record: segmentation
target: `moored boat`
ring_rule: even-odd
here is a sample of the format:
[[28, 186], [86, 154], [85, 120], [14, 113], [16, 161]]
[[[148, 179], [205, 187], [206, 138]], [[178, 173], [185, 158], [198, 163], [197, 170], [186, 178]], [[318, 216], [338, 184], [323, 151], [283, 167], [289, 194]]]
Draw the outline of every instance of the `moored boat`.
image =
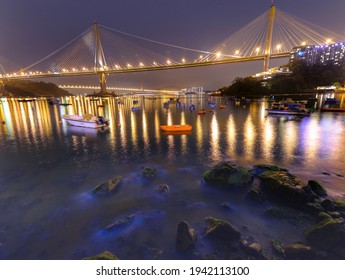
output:
[[89, 114], [86, 114], [82, 116], [78, 115], [63, 115], [62, 118], [63, 119], [67, 121], [67, 123], [73, 126], [76, 126], [90, 128], [97, 128], [104, 127], [109, 125], [109, 120], [104, 118], [101, 116], [96, 117]]
[[284, 102], [280, 104], [278, 103], [273, 103], [272, 108], [268, 110], [268, 114], [283, 115], [301, 115], [306, 116], [310, 115], [310, 112], [307, 110], [306, 109], [304, 104], [287, 102]]
[[182, 124], [184, 125], [162, 125], [160, 126], [161, 130], [168, 132], [176, 132], [187, 131], [191, 131], [192, 129], [192, 125], [186, 124]]
[[321, 107], [320, 110], [322, 112], [345, 112], [345, 108], [333, 107], [328, 107], [330, 108], [325, 107]]

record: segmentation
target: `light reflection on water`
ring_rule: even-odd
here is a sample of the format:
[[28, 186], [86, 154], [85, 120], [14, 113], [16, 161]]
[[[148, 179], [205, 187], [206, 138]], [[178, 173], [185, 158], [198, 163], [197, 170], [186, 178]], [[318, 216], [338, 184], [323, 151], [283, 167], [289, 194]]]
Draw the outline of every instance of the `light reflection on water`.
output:
[[[152, 234], [156, 245], [170, 252], [175, 236], [175, 229], [178, 222], [185, 219], [197, 225], [208, 214], [233, 221], [238, 226], [254, 227], [255, 237], [264, 244], [270, 238], [274, 238], [271, 224], [254, 215], [257, 211], [234, 194], [219, 193], [200, 187], [200, 178], [203, 171], [221, 160], [230, 159], [248, 168], [259, 163], [276, 164], [289, 169], [304, 180], [315, 178], [327, 187], [331, 195], [345, 195], [344, 178], [338, 175], [345, 175], [345, 114], [314, 112], [310, 117], [296, 118], [267, 116], [265, 108], [270, 104], [256, 102], [235, 104], [230, 102], [223, 111], [209, 112], [206, 99], [187, 96], [182, 102], [188, 105], [195, 104], [197, 110], [192, 112], [172, 104], [167, 109], [162, 106], [169, 98], [150, 100], [140, 97], [136, 98], [142, 108], [141, 112], [132, 113], [133, 99], [128, 97], [123, 104], [118, 104], [114, 98], [104, 98], [92, 102], [90, 98], [70, 97], [64, 100], [72, 106], [49, 105], [46, 101], [20, 103], [14, 99], [4, 100], [0, 105], [0, 116], [6, 122], [0, 125], [0, 211], [0, 227], [6, 228], [7, 235], [0, 232], [0, 243], [5, 244], [0, 251], [0, 258], [79, 258], [98, 253], [104, 249], [117, 251], [125, 258], [144, 258], [140, 253], [130, 256], [127, 249], [118, 244], [112, 247], [104, 240], [99, 240], [96, 233], [117, 217], [142, 210], [163, 209], [168, 221], [157, 220], [157, 224], [151, 226], [152, 219], [141, 218], [147, 229], [133, 229], [133, 243], [129, 247], [145, 243]], [[69, 126], [60, 118], [64, 114], [82, 114], [86, 113], [103, 116], [110, 119], [110, 127], [106, 130], [87, 129]], [[125, 177], [121, 190], [109, 199], [98, 200], [87, 194], [92, 187], [117, 175]], [[164, 134], [159, 130], [160, 125], [186, 123], [193, 125], [192, 134]], [[144, 166], [157, 168], [159, 176], [152, 181], [142, 180], [139, 173]], [[160, 184], [168, 184], [172, 191], [166, 196], [160, 196], [154, 193], [154, 188]], [[299, 239], [286, 233], [286, 228], [279, 225], [275, 232], [280, 232], [282, 240], [293, 241]], [[226, 214], [218, 207], [224, 201], [233, 204], [234, 214]], [[203, 115], [196, 114], [199, 108], [205, 108], [207, 113]], [[165, 258], [178, 258], [172, 253], [166, 253]], [[163, 226], [156, 238], [155, 227]], [[225, 100], [214, 98], [218, 106]], [[326, 176], [321, 172], [328, 172], [332, 176]], [[106, 104], [104, 108], [96, 105]], [[85, 253], [77, 251], [85, 249]]]

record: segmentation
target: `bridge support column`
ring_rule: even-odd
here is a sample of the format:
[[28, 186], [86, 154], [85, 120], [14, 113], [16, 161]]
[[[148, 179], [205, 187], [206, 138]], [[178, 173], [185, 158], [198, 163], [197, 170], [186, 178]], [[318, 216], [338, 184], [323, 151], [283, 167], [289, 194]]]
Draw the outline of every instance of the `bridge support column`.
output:
[[105, 74], [104, 72], [100, 72], [100, 94], [105, 94], [107, 93], [106, 86], [106, 79]]
[[272, 38], [274, 21], [275, 15], [275, 6], [273, 3], [270, 8], [269, 20], [267, 33], [266, 42], [265, 52], [264, 65], [264, 72], [267, 72], [268, 70], [269, 64], [269, 60], [271, 49]]

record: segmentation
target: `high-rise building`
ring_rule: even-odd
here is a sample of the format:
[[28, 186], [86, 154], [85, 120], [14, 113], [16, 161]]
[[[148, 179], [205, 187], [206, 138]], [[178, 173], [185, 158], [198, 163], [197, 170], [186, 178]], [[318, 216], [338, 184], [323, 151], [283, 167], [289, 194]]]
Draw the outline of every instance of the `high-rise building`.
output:
[[335, 65], [339, 65], [341, 61], [345, 62], [345, 42], [340, 42], [342, 43], [338, 43], [323, 45], [314, 45], [298, 46], [293, 48], [290, 54], [290, 62], [301, 61], [305, 61], [307, 65], [321, 64], [325, 64], [332, 63]]

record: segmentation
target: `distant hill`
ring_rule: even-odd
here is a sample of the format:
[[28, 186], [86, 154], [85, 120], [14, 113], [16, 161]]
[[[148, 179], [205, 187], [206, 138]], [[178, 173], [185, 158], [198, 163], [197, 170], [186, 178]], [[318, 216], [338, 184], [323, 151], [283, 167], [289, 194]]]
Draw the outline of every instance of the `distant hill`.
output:
[[15, 97], [49, 97], [53, 96], [57, 97], [71, 95], [68, 91], [60, 88], [56, 85], [54, 83], [36, 82], [28, 80], [10, 80], [4, 82], [4, 88], [2, 91], [2, 96]]

